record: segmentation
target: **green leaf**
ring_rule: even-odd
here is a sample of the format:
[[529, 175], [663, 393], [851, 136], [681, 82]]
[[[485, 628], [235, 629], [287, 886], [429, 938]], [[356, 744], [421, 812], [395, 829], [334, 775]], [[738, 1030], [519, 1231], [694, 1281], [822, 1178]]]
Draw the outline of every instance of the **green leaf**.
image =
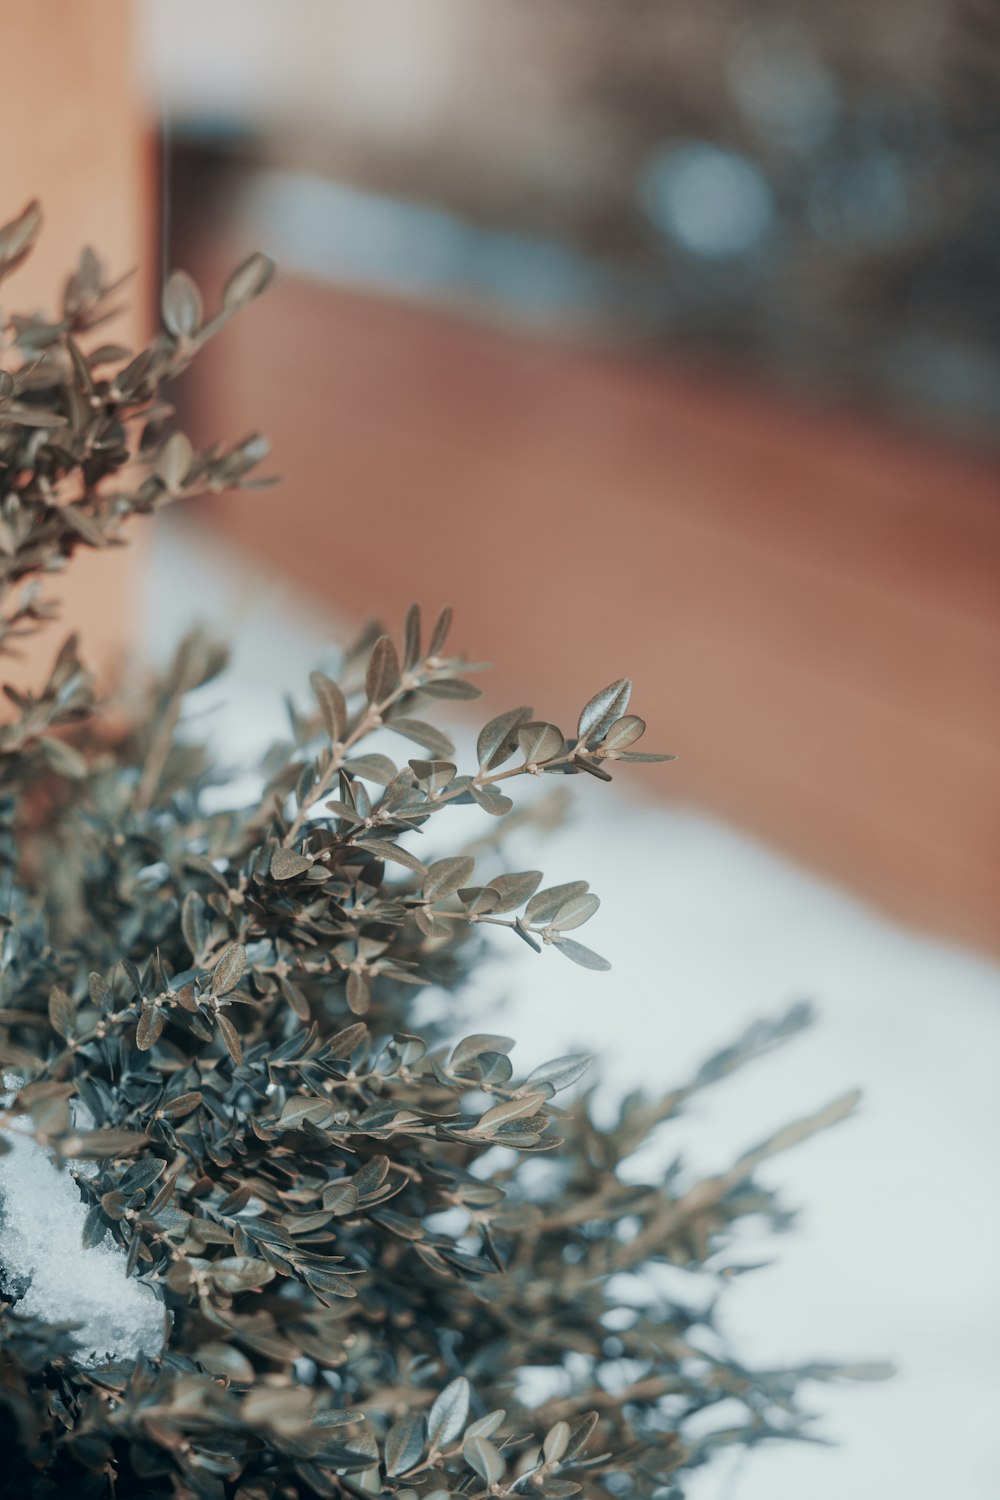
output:
[[240, 1292], [257, 1289], [271, 1282], [274, 1278], [274, 1270], [263, 1261], [247, 1256], [234, 1255], [221, 1258], [212, 1262], [208, 1268], [207, 1273], [220, 1287], [229, 1292]]
[[475, 859], [471, 856], [453, 856], [436, 861], [428, 867], [423, 889], [424, 898], [432, 901], [441, 899], [452, 894], [467, 883], [475, 868]]
[[348, 975], [346, 986], [346, 996], [349, 1008], [353, 1014], [359, 1015], [367, 1013], [371, 1002], [371, 985], [367, 975], [352, 969]]
[[130, 1155], [141, 1149], [148, 1141], [147, 1134], [133, 1132], [123, 1129], [101, 1129], [82, 1133], [78, 1139], [79, 1143], [74, 1145], [74, 1155], [85, 1159], [98, 1158], [112, 1158]]
[[269, 257], [259, 252], [254, 252], [229, 277], [225, 284], [222, 301], [225, 308], [233, 309], [247, 304], [266, 290], [274, 275], [275, 264]]
[[386, 727], [425, 748], [437, 759], [446, 759], [454, 753], [454, 744], [448, 737], [433, 726], [422, 721], [407, 717], [394, 717], [386, 720]]
[[443, 936], [446, 929], [443, 922], [435, 916], [429, 907], [417, 907], [413, 912], [414, 921], [421, 932], [426, 936], [431, 937], [439, 935]]
[[192, 957], [196, 959], [205, 946], [209, 933], [209, 926], [205, 914], [205, 905], [201, 896], [195, 890], [188, 890], [183, 900], [181, 912], [181, 923], [182, 933]]
[[351, 1025], [332, 1036], [325, 1046], [329, 1056], [340, 1059], [349, 1060], [359, 1046], [368, 1041], [370, 1033], [367, 1026], [363, 1023], [358, 1022]]
[[365, 821], [357, 809], [338, 799], [330, 799], [324, 803], [324, 807], [338, 818], [349, 822], [355, 826]]
[[505, 815], [511, 811], [514, 805], [511, 798], [498, 792], [491, 786], [476, 786], [474, 782], [469, 784], [469, 791], [476, 803], [492, 816], [500, 817]]
[[607, 971], [611, 969], [609, 961], [577, 941], [569, 939], [564, 939], [554, 945], [556, 949], [581, 967], [597, 971]]
[[558, 932], [572, 930], [584, 924], [600, 908], [600, 899], [592, 891], [574, 895], [560, 907], [549, 924], [552, 930]]
[[183, 432], [178, 431], [172, 434], [160, 448], [153, 466], [153, 472], [170, 494], [176, 494], [180, 492], [191, 468], [194, 455], [190, 441]]
[[190, 1113], [202, 1103], [202, 1093], [196, 1090], [187, 1092], [165, 1102], [160, 1107], [158, 1113], [165, 1118], [173, 1119], [182, 1117]]
[[430, 761], [412, 759], [407, 763], [421, 786], [428, 792], [438, 791], [448, 785], [454, 779], [457, 769], [454, 763], [440, 760]]
[[599, 1413], [595, 1411], [589, 1411], [576, 1418], [571, 1425], [567, 1446], [564, 1455], [566, 1461], [576, 1458], [587, 1444], [599, 1420]]
[[283, 881], [296, 877], [311, 868], [313, 861], [311, 857], [283, 847], [278, 847], [273, 852], [270, 863], [270, 870], [271, 878], [277, 881]]
[[626, 711], [631, 697], [632, 685], [630, 679], [624, 678], [615, 681], [595, 695], [585, 706], [581, 713], [578, 724], [578, 736], [580, 741], [588, 744], [598, 742], [616, 720], [622, 717]]
[[345, 763], [344, 769], [351, 774], [387, 787], [398, 773], [397, 767], [387, 756], [376, 753], [356, 757]]
[[178, 338], [191, 338], [197, 333], [201, 325], [202, 311], [201, 298], [197, 288], [189, 276], [184, 271], [175, 271], [169, 276], [164, 287], [161, 300], [161, 309], [164, 323], [169, 332]]
[[126, 1213], [127, 1203], [125, 1193], [119, 1190], [103, 1194], [101, 1198], [101, 1209], [106, 1216], [116, 1222], [120, 1222]]
[[543, 1091], [535, 1091], [503, 1101], [489, 1109], [477, 1122], [473, 1129], [474, 1134], [490, 1134], [500, 1126], [512, 1121], [536, 1114], [549, 1096]]
[[489, 884], [488, 888], [497, 891], [500, 897], [499, 903], [492, 908], [495, 913], [503, 913], [513, 910], [523, 905], [534, 893], [542, 878], [542, 871], [532, 870], [507, 874], [494, 878]]
[[453, 613], [450, 606], [445, 606], [441, 611], [437, 619], [432, 632], [427, 654], [429, 659], [439, 657], [448, 635], [452, 623]]
[[338, 684], [321, 672], [315, 671], [310, 674], [310, 683], [332, 743], [342, 742], [348, 715], [347, 704], [343, 693]]
[[162, 1176], [167, 1164], [163, 1159], [151, 1156], [135, 1163], [127, 1169], [119, 1184], [119, 1188], [127, 1197], [140, 1190], [146, 1190]]
[[50, 992], [48, 1004], [49, 1021], [53, 1029], [64, 1039], [71, 1039], [75, 1028], [76, 1008], [69, 996], [61, 987], [55, 985]]
[[85, 1218], [81, 1240], [81, 1248], [86, 1249], [94, 1248], [103, 1241], [107, 1232], [107, 1225], [99, 1204], [93, 1204], [89, 1209]]
[[100, 1012], [105, 1015], [109, 1014], [113, 1008], [113, 997], [111, 989], [106, 979], [101, 975], [95, 972], [90, 972], [88, 979], [88, 987], [91, 1001]]
[[223, 1013], [218, 1013], [215, 1018], [226, 1047], [234, 1063], [238, 1065], [243, 1062], [243, 1053], [241, 1041], [239, 1035], [231, 1021]]
[[343, 1298], [356, 1298], [357, 1290], [350, 1280], [338, 1273], [321, 1270], [316, 1268], [307, 1267], [304, 1273], [311, 1289], [321, 1294], [325, 1294]]
[[556, 914], [571, 898], [586, 893], [589, 889], [589, 883], [585, 881], [575, 881], [543, 889], [528, 902], [525, 913], [525, 919], [531, 926], [542, 926], [549, 922]]
[[543, 1443], [543, 1456], [547, 1464], [555, 1464], [563, 1458], [569, 1443], [570, 1435], [570, 1427], [568, 1422], [561, 1420], [552, 1426], [547, 1433]]
[[456, 701], [470, 701], [482, 697], [482, 690], [478, 685], [464, 679], [454, 678], [436, 678], [423, 683], [420, 691], [433, 698]]
[[384, 1442], [384, 1454], [386, 1473], [392, 1476], [400, 1475], [417, 1464], [424, 1453], [424, 1422], [422, 1414], [411, 1412], [392, 1424], [387, 1433]]
[[481, 1054], [478, 1060], [483, 1085], [504, 1085], [511, 1079], [513, 1070], [509, 1057], [500, 1052], [488, 1051]]
[[136, 1045], [139, 1051], [149, 1050], [159, 1038], [164, 1028], [164, 1016], [161, 1008], [144, 1003], [136, 1029]]
[[549, 761], [562, 754], [566, 748], [566, 743], [561, 730], [555, 725], [541, 721], [535, 721], [522, 726], [518, 731], [518, 742], [527, 764], [536, 764]]
[[506, 1416], [506, 1409], [495, 1409], [467, 1426], [465, 1434], [466, 1439], [476, 1436], [490, 1437], [501, 1427]]
[[520, 916], [515, 919], [514, 931], [535, 953], [541, 953], [541, 946], [531, 934], [525, 925], [524, 919]]
[[18, 217], [4, 225], [0, 231], [0, 280], [15, 271], [29, 253], [42, 225], [42, 215], [40, 205], [37, 200], [32, 200]]
[[485, 914], [491, 912], [500, 905], [500, 894], [490, 887], [479, 887], [459, 888], [458, 895], [469, 914]]
[[279, 1116], [280, 1124], [286, 1129], [292, 1130], [300, 1128], [306, 1122], [316, 1125], [322, 1125], [327, 1122], [333, 1111], [329, 1101], [308, 1096], [295, 1095], [286, 1100]]
[[630, 763], [663, 763], [677, 760], [676, 754], [663, 754], [640, 752], [623, 751], [617, 753], [615, 758], [621, 762]]
[[407, 850], [386, 840], [374, 839], [355, 840], [356, 847], [361, 848], [378, 859], [391, 861], [421, 875], [426, 874], [426, 867], [417, 857]]
[[611, 782], [612, 777], [597, 760], [585, 756], [577, 755], [573, 763], [577, 769], [605, 782]]
[[581, 1053], [568, 1055], [551, 1060], [536, 1067], [525, 1080], [525, 1084], [548, 1084], [554, 1094], [569, 1087], [583, 1076], [590, 1068], [592, 1061], [590, 1055]]
[[354, 1183], [346, 1182], [329, 1184], [324, 1190], [322, 1196], [323, 1207], [337, 1216], [349, 1215], [357, 1209], [359, 1202], [359, 1192]]
[[499, 1451], [487, 1438], [473, 1436], [466, 1441], [463, 1447], [463, 1455], [468, 1463], [483, 1481], [489, 1485], [497, 1484], [503, 1477], [505, 1470], [505, 1462]]
[[439, 1451], [447, 1446], [457, 1438], [465, 1426], [470, 1405], [471, 1391], [468, 1380], [461, 1376], [448, 1384], [437, 1396], [430, 1410], [427, 1422], [427, 1440], [430, 1447]]
[[129, 981], [132, 987], [134, 995], [139, 996], [143, 993], [142, 984], [138, 969], [133, 961], [123, 956], [119, 961], [121, 967]]
[[352, 1424], [358, 1420], [357, 1413], [345, 1409], [327, 1408], [314, 1413], [313, 1424], [314, 1428], [333, 1428]]
[[400, 676], [400, 665], [395, 646], [388, 635], [383, 635], [376, 641], [369, 659], [366, 676], [366, 692], [370, 705], [381, 706], [399, 686]]
[[473, 1034], [460, 1041], [452, 1051], [449, 1061], [449, 1067], [456, 1071], [466, 1063], [474, 1060], [484, 1052], [492, 1052], [508, 1053], [515, 1044], [514, 1038], [491, 1034]]
[[623, 750], [640, 739], [646, 730], [646, 723], [642, 718], [632, 715], [627, 715], [619, 720], [610, 727], [601, 742], [602, 748]]
[[512, 756], [517, 746], [517, 732], [520, 726], [531, 719], [532, 710], [530, 706], [521, 706], [500, 715], [488, 722], [480, 732], [477, 741], [477, 758], [481, 770], [493, 770]]
[[218, 961], [213, 972], [212, 993], [216, 996], [224, 996], [233, 990], [239, 983], [246, 968], [247, 956], [245, 947], [239, 943], [231, 943], [225, 948]]
[[421, 658], [421, 611], [418, 603], [414, 602], [408, 606], [404, 622], [404, 648], [402, 665], [404, 671], [410, 671], [417, 665]]

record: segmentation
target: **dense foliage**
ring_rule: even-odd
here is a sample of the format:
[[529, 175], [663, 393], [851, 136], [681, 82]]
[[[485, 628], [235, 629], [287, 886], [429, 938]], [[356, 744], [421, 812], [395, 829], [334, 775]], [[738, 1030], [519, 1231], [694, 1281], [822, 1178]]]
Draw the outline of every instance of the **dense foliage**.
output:
[[[460, 772], [448, 737], [424, 717], [436, 704], [478, 697], [462, 659], [448, 653], [449, 611], [426, 634], [413, 607], [399, 640], [369, 633], [345, 659], [339, 681], [314, 673], [315, 708], [267, 758], [262, 799], [240, 812], [205, 810], [215, 772], [205, 752], [178, 731], [184, 697], [221, 667], [221, 653], [192, 637], [143, 705], [98, 704], [71, 639], [37, 696], [9, 691], [12, 709], [0, 732], [2, 790], [0, 1060], [11, 1090], [2, 1132], [27, 1132], [76, 1182], [87, 1208], [81, 1262], [101, 1242], [120, 1245], [118, 1265], [162, 1302], [165, 1344], [132, 1360], [19, 1314], [16, 1285], [0, 1303], [0, 1408], [4, 1493], [31, 1496], [311, 1497], [316, 1496], [672, 1496], [716, 1445], [802, 1432], [796, 1384], [841, 1373], [828, 1367], [752, 1372], [703, 1334], [713, 1317], [661, 1289], [657, 1264], [727, 1274], [727, 1227], [742, 1214], [782, 1215], [753, 1175], [765, 1157], [851, 1110], [849, 1097], [748, 1153], [728, 1173], [686, 1186], [676, 1169], [644, 1184], [625, 1180], [618, 1168], [699, 1089], [799, 1028], [803, 1011], [758, 1027], [663, 1099], [627, 1098], [611, 1128], [597, 1128], [584, 1095], [564, 1110], [553, 1101], [585, 1074], [586, 1057], [562, 1057], [517, 1077], [507, 1036], [454, 1036], [457, 1016], [413, 1030], [416, 986], [456, 991], [481, 950], [476, 927], [500, 924], [552, 962], [608, 967], [575, 933], [599, 906], [585, 881], [547, 887], [539, 870], [482, 875], [471, 852], [422, 863], [410, 834], [461, 803], [500, 819], [514, 806], [503, 783], [541, 774], [609, 780], [611, 764], [644, 757], [627, 681], [616, 682], [589, 701], [570, 735], [521, 706], [481, 730], [475, 766]], [[59, 319], [13, 317], [6, 326], [0, 399], [0, 639], [9, 642], [50, 618], [36, 579], [79, 548], [116, 542], [124, 518], [201, 489], [246, 483], [263, 443], [196, 454], [183, 434], [164, 435], [170, 411], [158, 392], [229, 315], [264, 288], [272, 268], [255, 256], [229, 279], [221, 311], [206, 323], [197, 291], [178, 273], [164, 287], [162, 334], [140, 355], [90, 340], [115, 294], [89, 250], [68, 282]], [[39, 227], [35, 208], [0, 232], [0, 277], [18, 265]], [[744, 1414], [721, 1431], [689, 1430], [692, 1417], [724, 1401]], [[539, 1402], [530, 1403], [524, 1372], [549, 1373]], [[397, 756], [366, 744], [391, 730]]]

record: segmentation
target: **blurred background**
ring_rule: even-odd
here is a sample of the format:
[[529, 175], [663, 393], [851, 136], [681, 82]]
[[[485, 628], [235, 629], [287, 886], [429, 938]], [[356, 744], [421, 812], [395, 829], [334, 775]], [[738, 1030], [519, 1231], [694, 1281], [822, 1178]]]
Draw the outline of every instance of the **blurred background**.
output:
[[193, 437], [267, 427], [282, 493], [219, 500], [211, 519], [235, 545], [280, 567], [321, 605], [398, 620], [413, 591], [454, 603], [471, 649], [497, 659], [491, 692], [519, 699], [525, 658], [550, 712], [569, 714], [599, 681], [634, 672], [650, 719], [680, 755], [669, 793], [712, 806], [916, 921], [997, 946], [1000, 830], [1000, 544], [995, 437], [1000, 409], [1000, 198], [994, 166], [1000, 116], [1000, 8], [988, 0], [927, 0], [901, 7], [845, 4], [822, 16], [781, 0], [640, 0], [623, 13], [603, 0], [368, 0], [300, 0], [291, 10], [270, 0], [152, 1], [138, 11], [147, 103], [160, 133], [165, 255], [212, 291], [251, 245], [272, 253], [283, 271], [277, 289], [207, 354], [183, 394]]
[[[530, 698], [545, 717], [568, 723], [600, 684], [631, 672], [653, 748], [678, 752], [552, 838], [545, 868], [555, 878], [604, 873], [600, 935], [623, 983], [499, 961], [473, 1003], [531, 1017], [541, 1056], [579, 1041], [603, 1052], [610, 1087], [662, 1084], [752, 1016], [807, 995], [822, 1011], [814, 1037], [740, 1081], [693, 1125], [692, 1161], [710, 1167], [822, 1093], [861, 1083], [869, 1100], [861, 1118], [776, 1170], [807, 1214], [774, 1268], [740, 1284], [727, 1325], [751, 1358], [897, 1357], [902, 1373], [889, 1387], [816, 1396], [839, 1450], [774, 1451], [696, 1477], [691, 1500], [952, 1494], [982, 1500], [1000, 1493], [996, 1290], [1000, 907], [1000, 2], [936, 0], [810, 7], [787, 0], [364, 0], [35, 0], [0, 0], [16, 148], [0, 160], [3, 219], [40, 194], [50, 222], [42, 254], [10, 287], [14, 302], [49, 301], [82, 242], [93, 242], [116, 270], [140, 264], [133, 332], [149, 328], [165, 267], [191, 271], [211, 305], [232, 265], [259, 248], [279, 263], [276, 285], [208, 348], [177, 393], [180, 421], [196, 442], [267, 431], [280, 489], [201, 502], [160, 519], [130, 560], [90, 558], [72, 607], [109, 660], [128, 640], [156, 659], [200, 615], [236, 636], [228, 703], [213, 719], [228, 760], [242, 764], [281, 728], [281, 692], [301, 684], [325, 645], [375, 616], [397, 629], [408, 601], [455, 605], [459, 643], [491, 661], [486, 711]], [[671, 913], [649, 934], [643, 887]]]

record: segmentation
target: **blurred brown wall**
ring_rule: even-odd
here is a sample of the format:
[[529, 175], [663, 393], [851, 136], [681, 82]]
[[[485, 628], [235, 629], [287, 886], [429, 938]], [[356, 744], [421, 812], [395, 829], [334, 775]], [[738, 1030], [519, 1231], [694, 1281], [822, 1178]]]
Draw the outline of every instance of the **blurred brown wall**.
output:
[[[115, 275], [138, 267], [142, 273], [127, 289], [130, 310], [109, 335], [130, 344], [144, 335], [152, 262], [152, 202], [155, 160], [138, 93], [133, 46], [134, 13], [130, 0], [0, 0], [0, 41], [4, 57], [3, 100], [6, 139], [0, 158], [0, 223], [15, 217], [31, 198], [41, 199], [46, 220], [38, 247], [27, 263], [0, 288], [4, 310], [55, 310], [65, 280], [84, 244], [92, 244]], [[66, 574], [46, 581], [46, 595], [64, 600], [63, 621], [29, 643], [24, 661], [0, 667], [2, 678], [34, 685], [69, 628], [83, 629], [85, 658], [106, 667], [121, 653], [134, 616], [135, 558], [121, 548], [100, 554], [83, 548]]]
[[[537, 711], [568, 727], [589, 693], [626, 671], [637, 679], [636, 705], [650, 723], [650, 747], [680, 752], [678, 764], [635, 776], [649, 789], [709, 805], [914, 922], [1000, 950], [1000, 491], [997, 464], [856, 418], [826, 414], [683, 370], [559, 347], [286, 277], [205, 354], [187, 391], [190, 420], [200, 435], [235, 437], [256, 424], [273, 436], [278, 491], [219, 498], [211, 512], [228, 537], [293, 577], [337, 611], [359, 619], [374, 611], [397, 629], [408, 599], [456, 606], [458, 642], [497, 663], [485, 684], [497, 709], [531, 696]], [[213, 288], [237, 253], [217, 246], [191, 267]]]

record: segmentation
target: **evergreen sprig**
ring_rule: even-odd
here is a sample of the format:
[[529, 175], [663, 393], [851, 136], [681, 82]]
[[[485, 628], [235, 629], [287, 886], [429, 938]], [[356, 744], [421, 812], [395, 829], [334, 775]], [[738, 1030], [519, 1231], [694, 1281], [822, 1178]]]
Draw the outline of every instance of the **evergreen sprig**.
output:
[[[220, 650], [191, 636], [144, 705], [98, 705], [72, 639], [37, 695], [7, 691], [13, 709], [0, 731], [1, 1067], [21, 1079], [6, 1116], [74, 1175], [88, 1210], [81, 1255], [107, 1241], [163, 1306], [165, 1347], [131, 1360], [87, 1361], [72, 1328], [43, 1327], [19, 1314], [16, 1286], [0, 1304], [0, 1419], [7, 1495], [234, 1500], [322, 1497], [668, 1496], [720, 1445], [808, 1435], [795, 1393], [801, 1380], [873, 1373], [825, 1366], [756, 1371], [699, 1337], [715, 1315], [678, 1300], [655, 1280], [658, 1264], [729, 1277], [729, 1226], [751, 1212], [784, 1222], [776, 1197], [755, 1179], [761, 1162], [854, 1109], [852, 1094], [750, 1151], [726, 1173], [686, 1186], [675, 1169], [639, 1183], [619, 1169], [692, 1095], [801, 1028], [806, 1010], [758, 1026], [661, 1100], [630, 1096], [609, 1127], [595, 1123], [586, 1093], [555, 1102], [585, 1076], [589, 1058], [569, 1055], [517, 1074], [511, 1037], [473, 1033], [450, 1046], [460, 1002], [443, 1022], [414, 1027], [415, 986], [458, 991], [482, 952], [475, 928], [494, 925], [591, 969], [609, 965], [574, 935], [600, 905], [585, 880], [547, 887], [539, 870], [496, 872], [467, 848], [425, 864], [412, 837], [446, 809], [465, 803], [502, 820], [518, 776], [578, 775], [607, 782], [616, 763], [661, 758], [634, 749], [645, 730], [623, 678], [586, 703], [572, 734], [518, 706], [482, 727], [475, 764], [460, 771], [434, 708], [479, 697], [462, 657], [448, 654], [449, 610], [426, 633], [413, 606], [398, 638], [369, 632], [346, 657], [340, 679], [313, 673], [314, 713], [298, 715], [264, 764], [264, 796], [241, 811], [209, 812], [204, 794], [218, 778], [207, 752], [178, 733], [185, 697], [224, 665]], [[0, 376], [0, 646], [49, 620], [36, 583], [81, 547], [117, 544], [124, 520], [186, 494], [248, 482], [263, 441], [196, 454], [182, 433], [170, 433], [162, 388], [272, 273], [255, 255], [229, 279], [220, 311], [206, 322], [194, 284], [175, 273], [163, 293], [163, 330], [142, 353], [89, 344], [118, 291], [88, 250], [67, 285], [59, 319], [11, 318]], [[0, 233], [0, 277], [20, 264], [41, 222], [34, 206]], [[709, 1435], [692, 1418], [735, 1401], [744, 1416]], [[542, 1397], [531, 1402], [524, 1372], [548, 1373]]]

